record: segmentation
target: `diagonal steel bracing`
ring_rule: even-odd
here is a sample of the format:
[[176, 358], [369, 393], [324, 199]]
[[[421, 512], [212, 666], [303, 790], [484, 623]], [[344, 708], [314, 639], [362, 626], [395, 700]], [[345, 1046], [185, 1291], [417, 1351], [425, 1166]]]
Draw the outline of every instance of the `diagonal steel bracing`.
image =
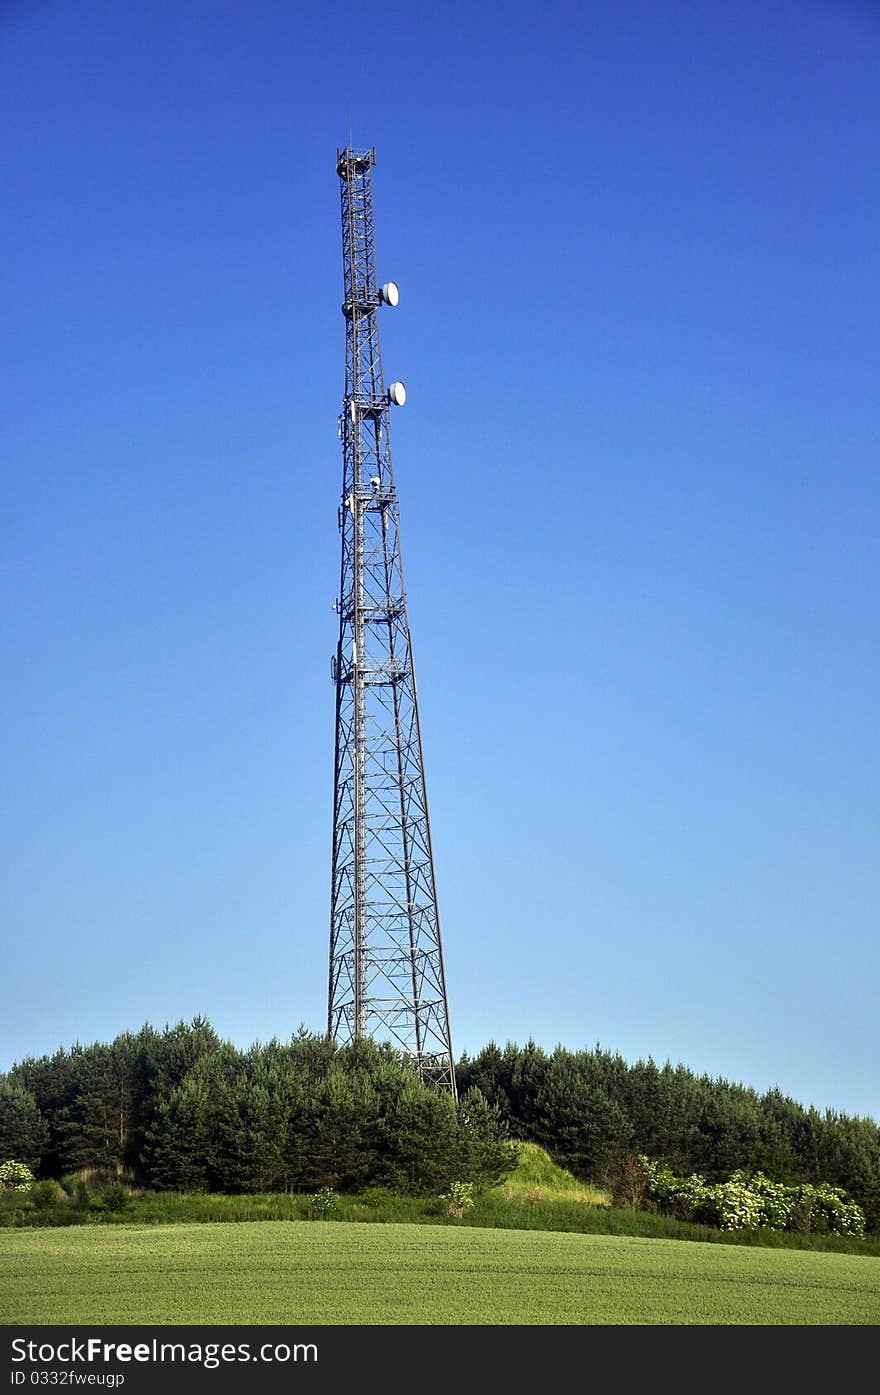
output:
[[338, 645], [332, 668], [336, 694], [336, 722], [328, 1018], [328, 1034], [344, 1042], [362, 1034], [391, 1041], [410, 1059], [423, 1080], [456, 1089], [415, 680], [400, 549], [398, 511], [389, 440], [389, 400], [383, 380], [378, 321], [383, 297], [376, 279], [372, 182], [375, 151], [337, 150], [337, 172], [340, 177], [347, 377], [339, 430], [343, 445], [343, 477], [339, 524], [341, 544]]

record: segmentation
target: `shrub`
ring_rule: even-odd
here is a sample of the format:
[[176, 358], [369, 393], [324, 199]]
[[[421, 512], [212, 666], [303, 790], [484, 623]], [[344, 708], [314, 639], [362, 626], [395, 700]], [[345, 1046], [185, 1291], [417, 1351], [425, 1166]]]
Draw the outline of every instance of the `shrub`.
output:
[[75, 1209], [85, 1211], [91, 1207], [92, 1201], [91, 1194], [87, 1184], [83, 1181], [78, 1181], [73, 1184], [72, 1195], [72, 1204]]
[[717, 1226], [721, 1226], [721, 1199], [718, 1188], [707, 1184], [699, 1174], [691, 1174], [680, 1186], [673, 1199], [671, 1213], [683, 1220], [692, 1220], [698, 1223]]
[[842, 1235], [848, 1235], [858, 1237], [864, 1237], [866, 1229], [866, 1218], [865, 1213], [859, 1205], [853, 1202], [847, 1202], [842, 1205], [838, 1214], [837, 1232]]
[[47, 1179], [36, 1183], [32, 1186], [29, 1199], [34, 1208], [40, 1211], [47, 1211], [67, 1202], [67, 1195], [60, 1183], [54, 1179]]
[[609, 1189], [613, 1206], [635, 1209], [640, 1209], [645, 1198], [646, 1178], [644, 1169], [639, 1158], [631, 1153], [619, 1153], [612, 1157], [606, 1167], [605, 1179]]
[[311, 1199], [311, 1206], [319, 1219], [328, 1220], [337, 1207], [337, 1197], [332, 1188], [323, 1187]]
[[683, 1220], [712, 1225], [727, 1231], [753, 1229], [788, 1230], [806, 1233], [832, 1233], [859, 1237], [865, 1235], [865, 1214], [857, 1204], [847, 1201], [845, 1191], [830, 1184], [790, 1186], [774, 1182], [761, 1172], [750, 1174], [744, 1170], [735, 1171], [728, 1181], [709, 1186], [698, 1173], [679, 1180], [665, 1164], [638, 1155], [636, 1161], [644, 1178], [644, 1209], [655, 1209]]
[[780, 1183], [773, 1182], [759, 1171], [749, 1179], [745, 1172], [733, 1173], [733, 1180], [747, 1179], [752, 1191], [760, 1197], [761, 1205], [761, 1215], [759, 1224], [768, 1228], [782, 1230], [788, 1228], [794, 1203], [793, 1189]]
[[398, 1194], [391, 1187], [377, 1185], [366, 1188], [361, 1194], [361, 1198], [366, 1205], [372, 1207], [379, 1207], [388, 1205], [397, 1200]]
[[636, 1159], [644, 1177], [644, 1198], [658, 1209], [665, 1210], [670, 1202], [677, 1194], [680, 1188], [679, 1181], [665, 1164], [650, 1160], [645, 1154], [639, 1154]]
[[751, 1189], [744, 1180], [732, 1180], [719, 1184], [715, 1189], [717, 1199], [720, 1228], [724, 1230], [756, 1229], [760, 1227], [762, 1214], [762, 1203], [760, 1195]]
[[446, 1214], [461, 1220], [465, 1211], [474, 1206], [473, 1184], [469, 1182], [455, 1181], [450, 1184], [449, 1191], [438, 1199], [445, 1207]]
[[34, 1178], [30, 1168], [26, 1164], [9, 1159], [0, 1166], [0, 1189], [21, 1192], [29, 1192], [34, 1182]]
[[131, 1197], [125, 1186], [117, 1182], [106, 1187], [99, 1197], [97, 1204], [106, 1211], [115, 1214], [122, 1212], [131, 1204]]
[[792, 1190], [795, 1194], [793, 1210], [793, 1228], [806, 1233], [833, 1233], [860, 1236], [865, 1234], [865, 1214], [857, 1204], [846, 1201], [846, 1194], [843, 1189], [824, 1184], [817, 1186], [806, 1184]]

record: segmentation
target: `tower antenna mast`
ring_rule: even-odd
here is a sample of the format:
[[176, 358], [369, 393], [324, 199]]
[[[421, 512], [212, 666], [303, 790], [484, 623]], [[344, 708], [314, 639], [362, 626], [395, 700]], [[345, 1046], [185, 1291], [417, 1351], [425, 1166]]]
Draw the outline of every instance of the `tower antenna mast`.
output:
[[403, 405], [407, 397], [401, 381], [384, 386], [378, 324], [380, 307], [399, 303], [396, 283], [378, 284], [375, 265], [372, 175], [376, 151], [347, 147], [336, 154], [340, 181], [346, 346], [345, 392], [338, 430], [343, 444], [343, 477], [339, 524], [341, 543], [338, 646], [331, 665], [336, 697], [335, 754], [328, 1011], [328, 1034], [344, 1043], [365, 1035], [389, 1041], [411, 1062], [424, 1082], [456, 1089], [416, 686], [400, 550], [398, 509], [389, 442], [390, 407]]

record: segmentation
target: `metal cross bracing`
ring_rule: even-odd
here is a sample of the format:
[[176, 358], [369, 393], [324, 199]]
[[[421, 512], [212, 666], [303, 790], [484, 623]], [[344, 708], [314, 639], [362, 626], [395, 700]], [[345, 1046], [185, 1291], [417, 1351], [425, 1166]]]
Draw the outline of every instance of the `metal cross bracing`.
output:
[[375, 267], [372, 180], [375, 150], [337, 150], [341, 195], [346, 361], [345, 395], [339, 425], [343, 448], [343, 480], [339, 522], [341, 545], [338, 648], [331, 665], [336, 694], [336, 719], [328, 1019], [328, 1034], [345, 1042], [363, 1034], [389, 1041], [413, 1064], [422, 1079], [456, 1090], [415, 679], [400, 552], [398, 510], [389, 443], [389, 396], [384, 385], [378, 326], [380, 304], [397, 302], [396, 286], [379, 287]]

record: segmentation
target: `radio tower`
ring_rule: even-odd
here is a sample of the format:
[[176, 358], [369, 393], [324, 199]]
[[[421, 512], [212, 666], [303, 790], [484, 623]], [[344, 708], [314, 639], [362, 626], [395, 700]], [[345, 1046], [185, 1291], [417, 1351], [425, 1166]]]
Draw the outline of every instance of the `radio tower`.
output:
[[399, 292], [393, 281], [379, 287], [375, 272], [372, 174], [376, 150], [337, 149], [337, 170], [340, 180], [346, 338], [346, 381], [339, 433], [343, 443], [343, 480], [339, 524], [342, 542], [338, 645], [332, 668], [336, 694], [336, 721], [328, 1015], [328, 1035], [346, 1042], [363, 1035], [390, 1040], [413, 1064], [422, 1080], [456, 1090], [411, 640], [408, 628], [389, 437], [390, 404], [403, 406], [406, 394], [402, 382], [384, 386], [378, 323], [380, 305], [396, 306]]

